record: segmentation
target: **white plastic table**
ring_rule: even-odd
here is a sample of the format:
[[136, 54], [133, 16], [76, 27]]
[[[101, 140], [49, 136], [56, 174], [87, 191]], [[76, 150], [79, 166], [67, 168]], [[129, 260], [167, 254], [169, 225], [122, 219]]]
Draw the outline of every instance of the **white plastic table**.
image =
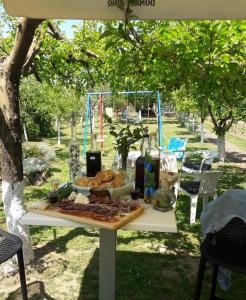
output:
[[[99, 265], [99, 300], [115, 300], [115, 295], [116, 252], [117, 242], [117, 231], [110, 230], [101, 228], [100, 231]], [[145, 204], [145, 210], [143, 214], [120, 229], [121, 230], [143, 231], [176, 233], [177, 231], [176, 220], [174, 210], [165, 213], [154, 210]], [[38, 214], [29, 212], [22, 218], [22, 223], [28, 225], [75, 227], [92, 227], [91, 225], [81, 224], [63, 219], [56, 218], [45, 216]]]

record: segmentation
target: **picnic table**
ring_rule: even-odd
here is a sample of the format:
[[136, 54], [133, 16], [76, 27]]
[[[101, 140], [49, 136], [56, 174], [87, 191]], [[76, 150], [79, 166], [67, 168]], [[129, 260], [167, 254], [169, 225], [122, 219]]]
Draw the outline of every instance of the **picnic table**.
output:
[[[99, 300], [113, 300], [117, 297], [115, 295], [116, 261], [117, 239], [117, 231], [100, 228], [99, 239], [100, 243], [99, 252]], [[143, 231], [177, 233], [177, 228], [174, 209], [164, 213], [153, 209], [148, 203], [148, 205], [141, 202], [145, 208], [144, 213], [129, 223], [123, 226], [120, 230]], [[22, 223], [28, 225], [45, 226], [80, 227], [92, 227], [91, 225], [81, 224], [63, 219], [50, 217], [31, 212], [27, 212], [22, 219]]]

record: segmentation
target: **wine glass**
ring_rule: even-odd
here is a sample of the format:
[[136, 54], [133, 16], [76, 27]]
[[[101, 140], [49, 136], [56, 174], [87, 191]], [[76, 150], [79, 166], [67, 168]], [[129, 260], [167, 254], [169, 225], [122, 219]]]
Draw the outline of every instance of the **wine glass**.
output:
[[57, 190], [58, 189], [60, 184], [60, 180], [58, 179], [53, 179], [52, 178], [51, 183], [52, 190]]

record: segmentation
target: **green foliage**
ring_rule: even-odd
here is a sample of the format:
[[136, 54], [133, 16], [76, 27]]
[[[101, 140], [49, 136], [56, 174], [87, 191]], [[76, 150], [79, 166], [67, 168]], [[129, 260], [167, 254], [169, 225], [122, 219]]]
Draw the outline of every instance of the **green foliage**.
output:
[[[228, 131], [232, 124], [237, 121], [245, 118], [245, 61], [246, 21], [131, 21], [131, 1], [125, 1], [118, 4], [119, 9], [123, 10], [125, 14], [125, 21], [84, 21], [75, 27], [73, 38], [54, 38], [54, 33], [50, 31], [46, 20], [37, 32], [37, 36], [42, 37], [42, 43], [39, 51], [34, 60], [35, 72], [47, 85], [46, 91], [52, 103], [52, 116], [61, 116], [69, 114], [69, 111], [81, 111], [81, 102], [76, 107], [76, 102], [88, 91], [101, 90], [105, 87], [113, 92], [127, 90], [159, 90], [162, 94], [162, 102], [169, 102], [175, 97], [178, 110], [198, 111], [203, 121], [210, 112], [216, 133], [220, 135]], [[9, 18], [5, 16], [10, 28], [5, 37], [1, 39], [1, 52], [9, 52], [13, 41], [14, 33], [11, 26], [16, 24], [16, 18]], [[44, 119], [34, 120], [30, 112], [26, 118], [26, 122], [32, 135], [40, 135], [39, 122], [46, 123]], [[128, 103], [139, 106], [146, 106], [147, 98], [135, 99], [129, 96]], [[115, 108], [121, 107], [125, 99], [115, 97]], [[59, 26], [62, 21], [55, 21], [55, 25]], [[185, 102], [181, 99], [185, 92]], [[51, 127], [46, 124], [43, 129]], [[3, 29], [4, 20], [0, 24]], [[38, 106], [34, 100], [34, 108]]]
[[107, 118], [107, 120], [110, 125], [110, 129], [109, 133], [115, 138], [116, 145], [114, 147], [122, 157], [123, 158], [127, 158], [130, 149], [136, 149], [133, 145], [134, 143], [142, 138], [145, 130], [142, 125], [131, 130], [131, 126], [129, 124], [125, 127], [124, 127], [118, 131], [115, 126], [113, 126], [111, 118]]
[[20, 90], [21, 110], [22, 122], [26, 125], [28, 137], [31, 139], [35, 139], [41, 137], [47, 137], [55, 135], [53, 125], [56, 118], [68, 118], [73, 111], [80, 111], [83, 107], [81, 97], [77, 96], [74, 90], [65, 87], [58, 83], [53, 86], [51, 86], [45, 83], [39, 83], [34, 78], [31, 77], [22, 79]]
[[245, 21], [204, 21], [202, 22], [183, 22], [182, 33], [180, 36], [180, 43], [183, 47], [182, 51], [179, 55], [179, 61], [187, 76], [187, 84], [191, 85], [196, 91], [196, 101], [199, 106], [203, 106], [203, 110], [209, 111], [211, 117], [214, 125], [214, 131], [220, 136], [225, 134], [230, 128], [232, 124], [238, 120], [245, 118], [245, 98], [246, 94], [245, 83], [245, 59], [246, 51], [244, 46], [246, 38], [245, 31], [246, 25]]
[[199, 108], [197, 107], [197, 103], [193, 96], [190, 92], [185, 89], [185, 86], [181, 86], [180, 89], [172, 91], [172, 99], [174, 102], [176, 109], [177, 112], [183, 112], [192, 113], [196, 112]]
[[23, 157], [24, 159], [29, 158], [33, 158], [33, 157], [44, 160], [44, 161], [48, 162], [55, 159], [56, 157], [55, 151], [48, 145], [45, 143], [40, 143], [36, 145], [26, 144], [23, 147]]
[[27, 133], [30, 139], [36, 139], [36, 138], [52, 136], [54, 133], [53, 124], [54, 120], [53, 113], [53, 108], [52, 103], [49, 98], [48, 90], [47, 85], [37, 82], [34, 78], [31, 77], [23, 79], [20, 88], [21, 112], [22, 122], [25, 123], [27, 129]]
[[43, 153], [40, 148], [34, 145], [28, 145], [30, 146], [23, 147], [23, 157], [24, 159], [32, 157], [41, 158], [42, 158], [43, 154]]

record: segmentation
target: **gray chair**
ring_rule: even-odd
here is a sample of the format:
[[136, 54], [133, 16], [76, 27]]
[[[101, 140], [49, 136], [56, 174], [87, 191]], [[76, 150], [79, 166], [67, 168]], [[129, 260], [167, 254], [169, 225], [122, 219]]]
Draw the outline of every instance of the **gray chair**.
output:
[[197, 150], [199, 151], [185, 152], [182, 162], [181, 169], [182, 172], [187, 173], [206, 172], [211, 170], [214, 160], [218, 155], [218, 153], [214, 151], [202, 150]]

